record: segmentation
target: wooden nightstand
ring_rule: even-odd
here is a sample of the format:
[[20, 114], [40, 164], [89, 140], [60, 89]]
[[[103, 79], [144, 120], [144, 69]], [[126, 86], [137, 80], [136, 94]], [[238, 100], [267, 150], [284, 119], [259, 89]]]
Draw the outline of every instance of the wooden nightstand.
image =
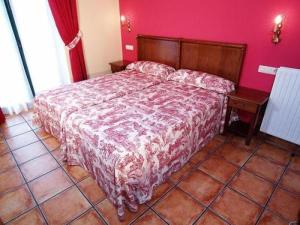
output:
[[247, 88], [241, 87], [239, 87], [235, 92], [228, 94], [229, 99], [227, 112], [225, 124], [225, 128], [228, 129], [228, 124], [230, 117], [231, 112], [233, 108], [242, 110], [248, 112], [253, 113], [254, 115], [251, 120], [250, 122], [250, 126], [246, 138], [245, 145], [249, 145], [255, 130], [256, 130], [258, 125], [261, 121], [269, 98], [269, 94], [265, 92]]
[[112, 73], [118, 72], [124, 70], [125, 70], [126, 66], [131, 63], [130, 61], [122, 60], [118, 61], [117, 61], [109, 63], [110, 64]]

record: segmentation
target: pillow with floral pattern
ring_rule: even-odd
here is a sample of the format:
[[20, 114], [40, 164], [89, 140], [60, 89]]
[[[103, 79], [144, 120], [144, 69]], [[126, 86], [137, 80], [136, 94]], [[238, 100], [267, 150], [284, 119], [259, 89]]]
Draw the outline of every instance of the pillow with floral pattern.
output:
[[213, 91], [224, 94], [234, 91], [235, 87], [235, 85], [233, 82], [223, 78], [216, 75], [211, 74], [199, 71], [194, 71], [186, 69], [181, 69], [171, 74], [167, 77], [167, 80], [170, 80], [179, 82], [185, 84], [194, 86]]
[[136, 70], [143, 73], [155, 76], [157, 76], [163, 79], [166, 79], [168, 75], [176, 71], [174, 68], [167, 65], [154, 62], [150, 61], [138, 61], [130, 64], [125, 68], [128, 70]]

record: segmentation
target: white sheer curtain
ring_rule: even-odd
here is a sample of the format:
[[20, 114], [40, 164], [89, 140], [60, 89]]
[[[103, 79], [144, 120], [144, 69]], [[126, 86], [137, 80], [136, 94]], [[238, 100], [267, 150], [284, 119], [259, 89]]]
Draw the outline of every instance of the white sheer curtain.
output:
[[0, 1], [0, 105], [5, 113], [11, 114], [14, 113], [18, 113], [22, 110], [26, 110], [28, 105], [32, 101], [32, 96], [25, 74], [17, 46], [10, 23], [7, 13], [5, 8], [4, 1]]
[[64, 45], [59, 35], [50, 10], [47, 0], [10, 0], [10, 2], [13, 13], [20, 37], [30, 74], [36, 94], [40, 93], [42, 91], [58, 87], [59, 85], [70, 83], [70, 73], [69, 73]]

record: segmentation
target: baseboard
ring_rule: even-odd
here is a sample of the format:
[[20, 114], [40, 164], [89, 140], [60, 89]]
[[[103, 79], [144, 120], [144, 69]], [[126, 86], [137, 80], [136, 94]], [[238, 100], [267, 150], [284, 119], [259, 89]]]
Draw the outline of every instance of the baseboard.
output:
[[300, 153], [300, 145], [298, 145], [288, 141], [282, 139], [262, 132], [259, 132], [258, 135], [259, 137], [263, 138], [266, 142], [277, 146], [281, 148], [286, 149], [290, 151], [297, 151], [295, 152]]
[[[295, 144], [293, 143], [274, 136], [264, 133], [260, 131], [257, 131], [256, 137], [257, 136], [261, 138], [268, 143], [287, 150], [291, 151], [295, 151], [295, 152], [300, 154], [300, 145]], [[246, 123], [241, 121], [235, 121], [237, 122], [233, 122], [228, 129], [228, 131], [234, 134], [239, 136], [246, 137], [249, 128], [249, 124]]]

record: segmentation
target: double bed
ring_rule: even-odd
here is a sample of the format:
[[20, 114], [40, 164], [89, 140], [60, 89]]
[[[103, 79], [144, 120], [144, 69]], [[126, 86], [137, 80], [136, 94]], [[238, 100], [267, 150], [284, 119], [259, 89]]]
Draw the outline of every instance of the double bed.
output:
[[[35, 98], [34, 104], [35, 118], [34, 122], [40, 125], [49, 133], [60, 140], [60, 137], [63, 131], [64, 124], [69, 115], [76, 111], [83, 109], [90, 106], [97, 105], [115, 98], [121, 97], [127, 94], [144, 89], [153, 85], [159, 84], [162, 80], [159, 76], [155, 76], [132, 69], [128, 69], [114, 74], [101, 75], [100, 77], [64, 86], [60, 88], [43, 92]], [[174, 72], [175, 70], [170, 67], [163, 68], [155, 68], [157, 75]]]
[[[64, 159], [69, 165], [79, 165], [88, 170], [117, 208], [119, 218], [123, 219], [126, 205], [131, 211], [136, 211], [139, 205], [151, 199], [153, 188], [165, 181], [176, 171], [180, 169], [190, 158], [222, 130], [225, 118], [227, 102], [226, 94], [234, 90], [234, 86], [238, 83], [246, 46], [241, 44], [232, 44], [147, 36], [138, 36], [138, 60], [162, 63], [180, 70], [157, 76], [144, 73], [140, 76], [152, 76], [149, 83], [133, 90], [104, 99], [101, 92], [95, 93], [94, 99], [101, 99], [85, 103], [80, 102], [88, 97], [73, 99], [72, 94], [67, 101], [58, 101], [57, 105], [75, 101], [77, 107], [64, 106], [67, 110], [50, 111], [58, 116], [55, 119], [61, 144], [61, 148]], [[48, 109], [47, 92], [43, 98], [44, 110]], [[38, 119], [43, 122], [43, 117], [39, 115], [39, 102], [37, 101], [36, 108]], [[135, 67], [133, 71], [137, 74], [141, 73], [139, 67]], [[102, 83], [98, 81], [99, 89], [102, 90]], [[44, 125], [47, 131], [53, 131]], [[208, 73], [194, 72], [200, 70]], [[67, 87], [64, 93], [70, 91]], [[79, 88], [77, 95], [81, 95]], [[217, 76], [206, 73], [217, 74]]]

